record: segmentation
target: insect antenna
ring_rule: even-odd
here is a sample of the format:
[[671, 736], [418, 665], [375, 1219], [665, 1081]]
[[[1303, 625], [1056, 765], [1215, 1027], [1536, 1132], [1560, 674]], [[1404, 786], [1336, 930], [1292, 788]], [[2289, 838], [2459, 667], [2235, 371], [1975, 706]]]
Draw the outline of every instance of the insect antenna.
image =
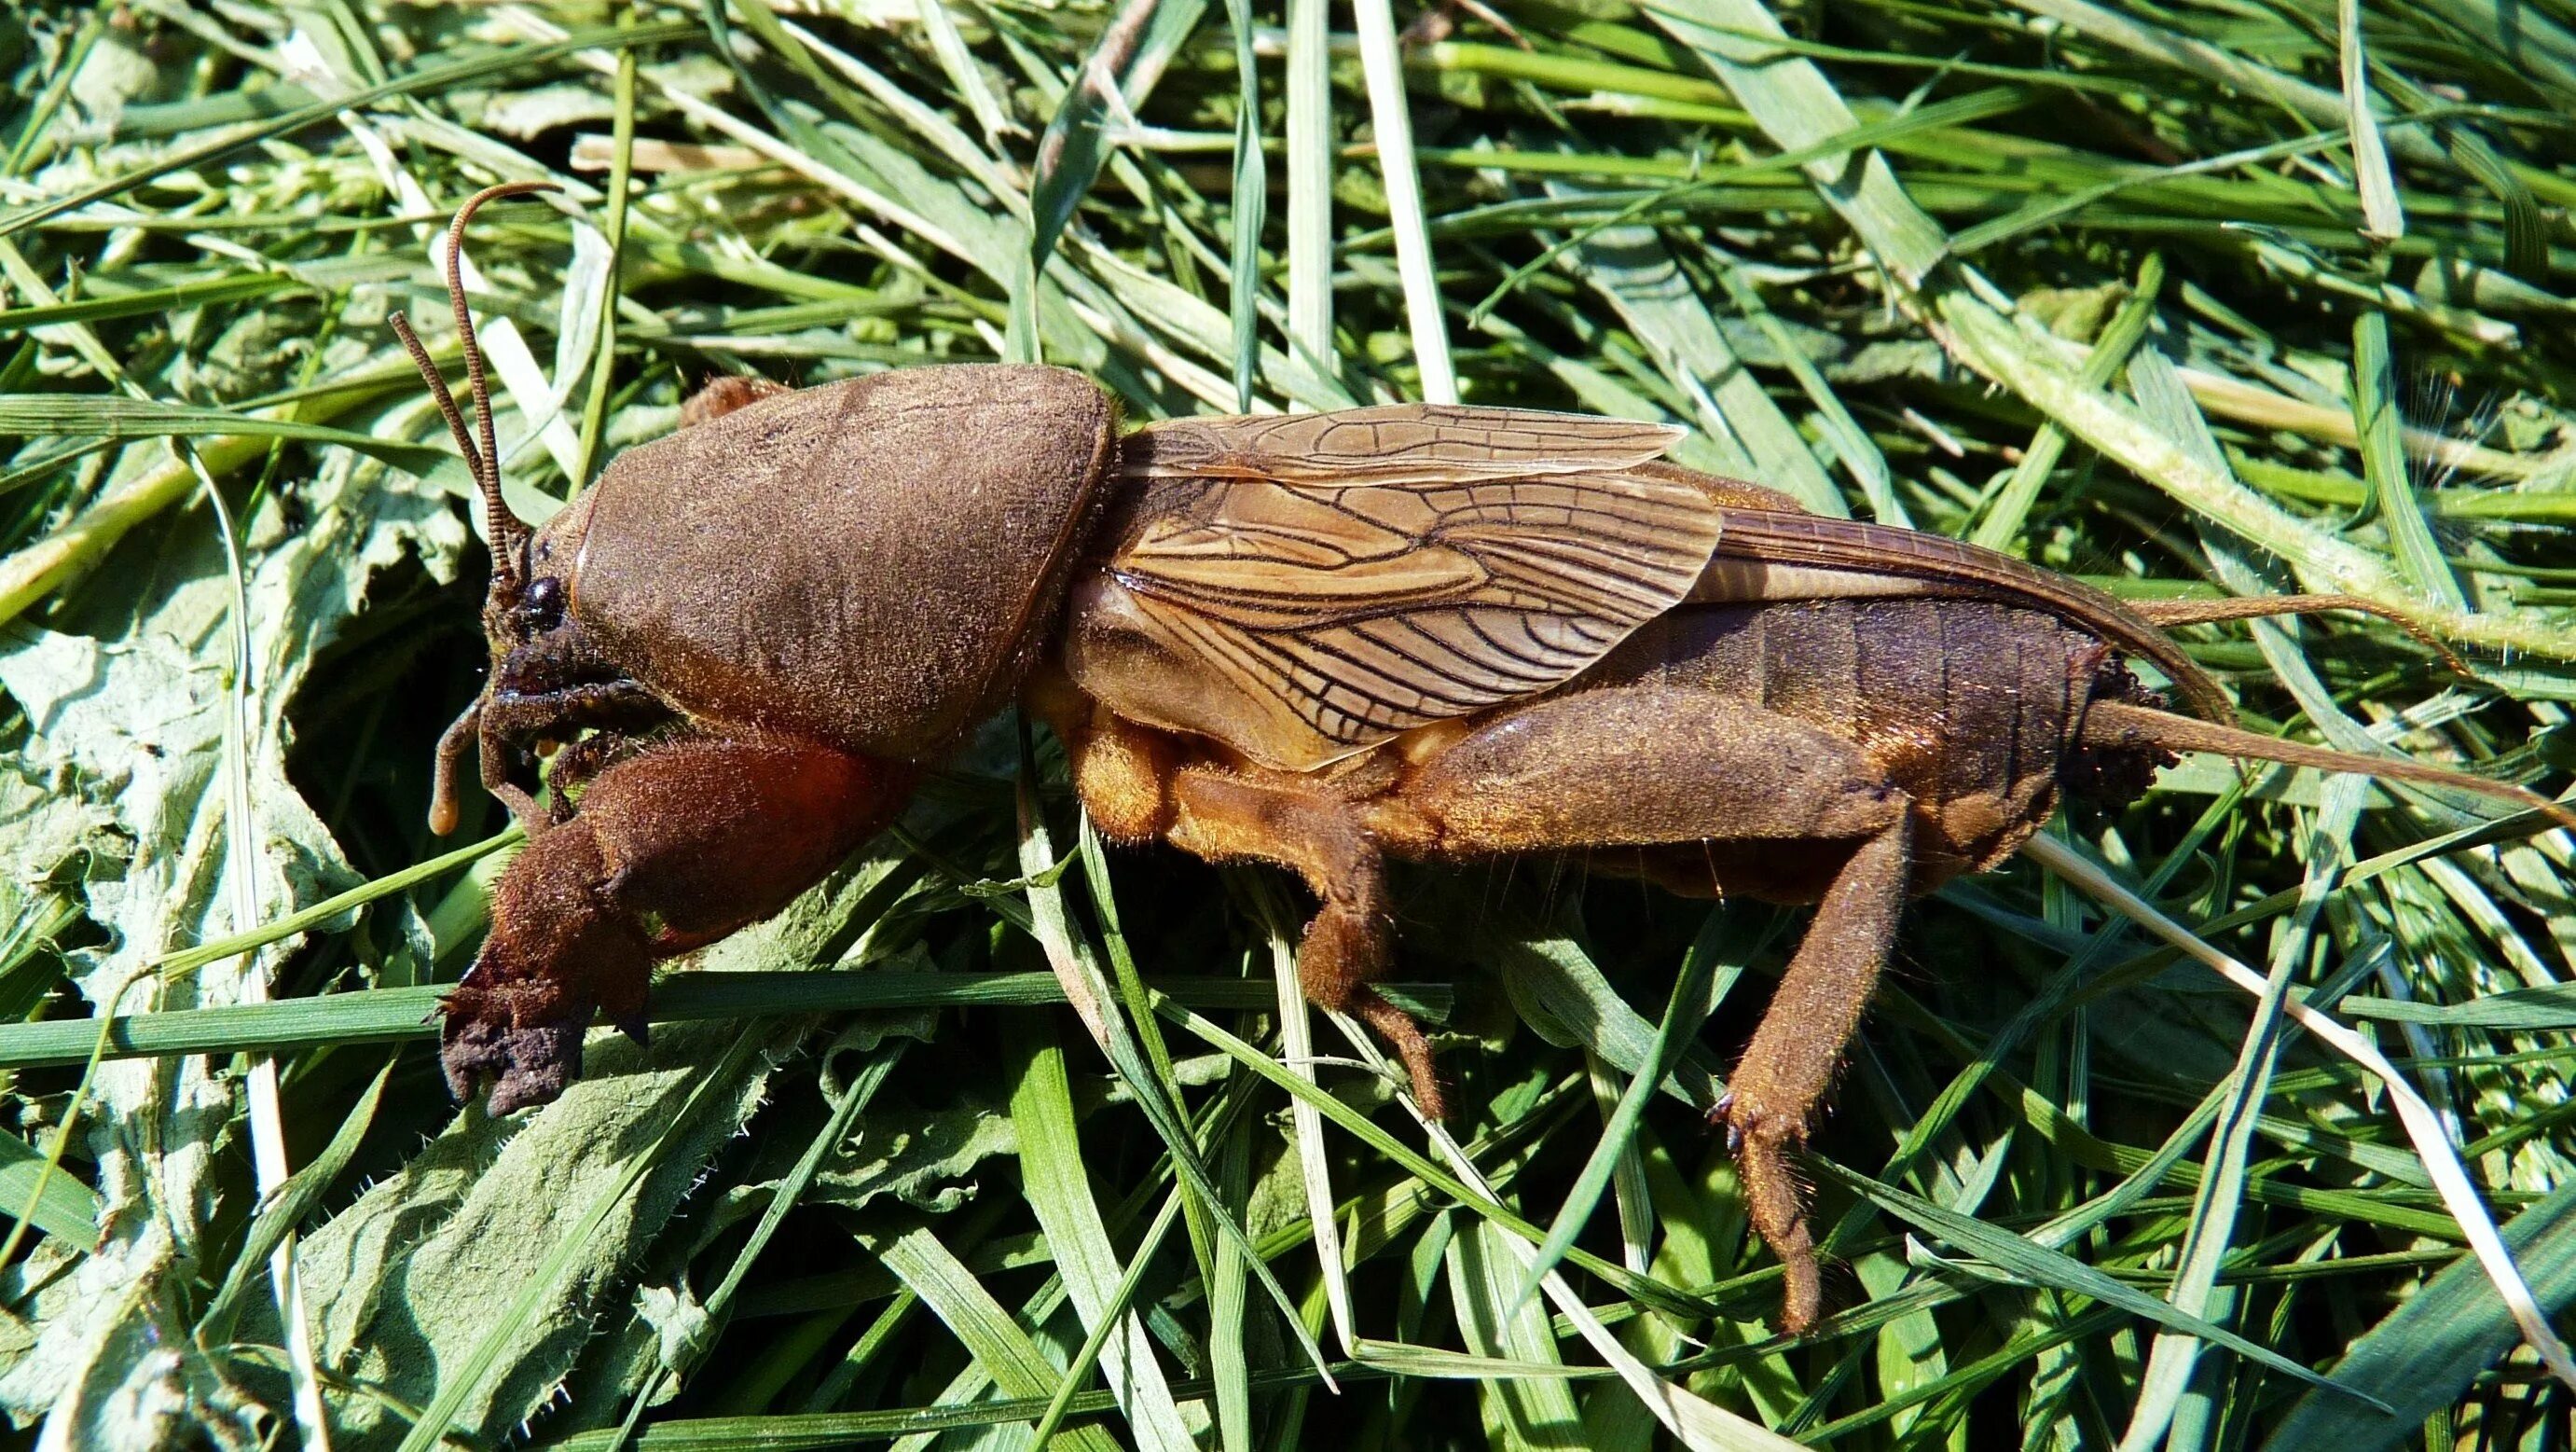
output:
[[2521, 787], [2449, 768], [2403, 759], [2365, 756], [2274, 738], [2231, 726], [2108, 699], [2093, 701], [2087, 709], [2080, 739], [2087, 745], [2129, 750], [2203, 751], [2239, 759], [2249, 759], [2471, 791], [2547, 815], [2561, 826], [2576, 828], [2576, 809]]
[[[479, 490], [483, 488], [486, 475], [485, 462], [449, 388], [435, 363], [411, 326], [405, 313], [398, 310], [388, 316], [387, 322], [405, 348], [442, 414]], [[488, 511], [492, 501], [488, 492], [484, 497]], [[495, 572], [502, 568], [496, 551]]]
[[468, 391], [475, 411], [471, 429], [447, 383], [402, 311], [393, 312], [387, 320], [428, 387], [465, 460], [483, 502], [492, 555], [494, 597], [513, 597], [524, 582], [520, 557], [530, 533], [509, 509], [502, 496], [495, 426], [484, 356], [473, 324], [462, 277], [463, 236], [474, 215], [488, 202], [527, 194], [561, 190], [554, 182], [529, 180], [503, 183], [476, 192], [460, 206], [449, 227], [445, 282], [466, 364]]

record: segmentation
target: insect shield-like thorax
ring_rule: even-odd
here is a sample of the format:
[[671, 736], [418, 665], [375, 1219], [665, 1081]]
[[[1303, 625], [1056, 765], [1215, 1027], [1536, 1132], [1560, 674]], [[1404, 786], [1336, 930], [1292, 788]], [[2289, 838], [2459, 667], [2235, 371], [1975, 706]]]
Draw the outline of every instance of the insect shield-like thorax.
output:
[[864, 755], [910, 760], [938, 750], [1004, 703], [1039, 643], [1037, 630], [1060, 602], [1067, 568], [1096, 510], [1115, 452], [1115, 408], [1083, 375], [1045, 367], [955, 366], [899, 371], [777, 395], [622, 455], [536, 542], [535, 573], [562, 575], [570, 614], [603, 657], [690, 717], [789, 731]]
[[453, 827], [456, 764], [478, 746], [484, 784], [511, 808], [532, 840], [496, 885], [491, 936], [444, 1006], [442, 1064], [461, 1097], [487, 1084], [495, 1113], [555, 1098], [578, 1073], [584, 1033], [599, 1014], [642, 1040], [651, 964], [705, 946], [779, 910], [893, 818], [908, 798], [917, 765], [1005, 703], [1040, 648], [1115, 462], [1117, 417], [1107, 397], [1080, 375], [1039, 367], [924, 367], [795, 392], [738, 387], [710, 391], [677, 436], [630, 451], [533, 537], [503, 506], [478, 349], [464, 328], [477, 428], [470, 428], [406, 325], [398, 325], [440, 402], [483, 494], [495, 556], [484, 616], [495, 659], [489, 686], [442, 742], [434, 827]]

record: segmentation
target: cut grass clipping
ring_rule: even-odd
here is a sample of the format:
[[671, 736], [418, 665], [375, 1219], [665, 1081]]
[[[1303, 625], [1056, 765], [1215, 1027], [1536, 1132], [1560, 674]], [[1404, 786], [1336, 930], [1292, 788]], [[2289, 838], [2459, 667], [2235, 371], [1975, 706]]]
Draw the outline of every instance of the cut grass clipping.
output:
[[1397, 995], [1436, 1027], [1458, 1116], [1412, 1118], [1375, 1041], [1280, 989], [1307, 904], [1284, 877], [1102, 847], [1074, 808], [1054, 741], [1006, 717], [930, 784], [909, 818], [808, 896], [665, 983], [650, 1054], [603, 1034], [560, 1103], [507, 1121], [457, 1109], [437, 1075], [426, 1013], [471, 957], [514, 836], [479, 797], [453, 843], [422, 827], [434, 735], [480, 686], [480, 549], [464, 470], [382, 318], [443, 316], [431, 244], [455, 202], [497, 180], [564, 188], [487, 212], [472, 246], [513, 506], [537, 519], [717, 374], [811, 383], [904, 364], [1025, 358], [1085, 369], [1138, 418], [1429, 398], [1585, 410], [1685, 425], [1680, 462], [1764, 481], [1811, 507], [1980, 541], [2138, 598], [2336, 590], [2408, 609], [2461, 649], [2476, 674], [2367, 616], [2181, 632], [2258, 727], [2559, 788], [2576, 757], [2575, 17], [2562, 5], [1946, 3], [1589, 0], [1397, 11], [1381, 0], [462, 6], [170, 2], [0, 18], [0, 622], [0, 1072], [0, 1412], [49, 1447], [1107, 1447], [2564, 1448], [2576, 1403], [2560, 1335], [2576, 1285], [2576, 910], [2568, 835], [2426, 793], [2192, 760], [2117, 815], [2070, 815], [2019, 861], [1920, 902], [1808, 1160], [1833, 1314], [1802, 1341], [1771, 1334], [1779, 1283], [1705, 1117], [1804, 919], [1750, 903], [1688, 904], [1561, 862], [1399, 877]]

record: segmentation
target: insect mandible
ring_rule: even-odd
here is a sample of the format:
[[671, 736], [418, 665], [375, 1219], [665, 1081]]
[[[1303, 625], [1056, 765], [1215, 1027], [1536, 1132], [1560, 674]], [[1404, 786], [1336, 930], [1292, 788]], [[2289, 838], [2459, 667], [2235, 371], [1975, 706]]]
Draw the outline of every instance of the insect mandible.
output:
[[[1374, 986], [1390, 960], [1386, 858], [1456, 863], [1564, 853], [1686, 893], [1815, 905], [1815, 917], [1717, 1107], [1736, 1152], [1753, 1225], [1787, 1268], [1783, 1325], [1803, 1330], [1821, 1303], [1815, 1258], [1791, 1164], [1883, 967], [1906, 899], [2009, 856], [2073, 793], [2127, 801], [2182, 749], [2457, 785], [2555, 812], [2531, 792], [2425, 764], [2346, 755], [2238, 730], [2227, 698], [2160, 626], [2371, 603], [2317, 595], [2132, 607], [2071, 579], [1934, 535], [1810, 515], [1776, 492], [1663, 462], [1680, 430], [1621, 419], [1445, 405], [1176, 420], [1122, 434], [1114, 402], [1082, 374], [1039, 366], [963, 365], [897, 370], [794, 391], [729, 379], [692, 399], [676, 435], [630, 449], [534, 532], [503, 505], [482, 361], [458, 276], [458, 246], [477, 206], [543, 184], [511, 184], [468, 200], [450, 228], [449, 277], [475, 411], [471, 425], [403, 319], [393, 319], [473, 470], [492, 541], [488, 686], [441, 740], [432, 826], [452, 830], [467, 755], [530, 839], [496, 885], [490, 938], [444, 1005], [443, 1066], [462, 1098], [486, 1084], [494, 1113], [553, 1099], [578, 1072], [583, 1036], [597, 1015], [642, 1037], [651, 968], [777, 912], [897, 815], [918, 772], [1015, 700], [1046, 720], [1067, 749], [1078, 797], [1106, 837], [1295, 870], [1319, 900], [1296, 957], [1307, 997], [1365, 1021], [1396, 1049], [1426, 1112], [1444, 1108], [1430, 1043]], [[2153, 662], [2191, 709], [2178, 715], [2128, 671], [2129, 657]]]

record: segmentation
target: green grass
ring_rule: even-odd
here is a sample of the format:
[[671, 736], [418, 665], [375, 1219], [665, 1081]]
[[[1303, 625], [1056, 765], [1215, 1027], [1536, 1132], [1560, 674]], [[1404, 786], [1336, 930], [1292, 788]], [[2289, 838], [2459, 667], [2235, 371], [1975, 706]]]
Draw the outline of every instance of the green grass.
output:
[[[1779, 1280], [1704, 1118], [1805, 917], [1755, 904], [1689, 905], [1559, 863], [1400, 876], [1400, 995], [1438, 1025], [1459, 1114], [1426, 1127], [1394, 1096], [1379, 1046], [1275, 990], [1307, 904], [1284, 878], [1102, 847], [1076, 815], [1053, 741], [1000, 722], [929, 786], [904, 828], [659, 992], [650, 1054], [603, 1034], [563, 1102], [508, 1122], [455, 1110], [421, 1019], [481, 940], [485, 888], [514, 843], [479, 798], [452, 843], [423, 829], [431, 742], [481, 678], [468, 482], [382, 318], [408, 308], [455, 366], [427, 241], [478, 186], [545, 177], [565, 199], [494, 207], [471, 239], [514, 504], [533, 519], [717, 372], [810, 382], [906, 363], [1026, 356], [1090, 371], [1134, 417], [1448, 396], [1681, 422], [1681, 462], [1766, 481], [1815, 508], [1975, 539], [2138, 596], [2342, 589], [2412, 609], [2474, 657], [2474, 681], [2374, 620], [2183, 632], [2257, 725], [2558, 787], [2576, 761], [2575, 8], [2548, 3], [2177, 5], [1813, 0], [1773, 16], [1751, 0], [1504, 4], [1527, 48], [1472, 17], [1425, 45], [1383, 4], [822, 3], [785, 9], [163, 3], [0, 19], [0, 732], [1, 1411], [72, 1446], [331, 1444], [690, 1448], [1126, 1446], [2533, 1449], [2570, 1446], [2576, 1397], [2521, 1339], [2490, 1274], [2504, 1245], [2561, 1329], [2576, 1288], [2576, 909], [2568, 834], [2479, 830], [2477, 802], [2195, 763], [2116, 816], [2076, 815], [2031, 855], [1919, 903], [1810, 1161], [1833, 1315], [1804, 1341], [1771, 1333]], [[2317, 1013], [2356, 1024], [2421, 1103], [2394, 1094]], [[1069, 84], [1094, 54], [1126, 61], [1117, 105]]]

